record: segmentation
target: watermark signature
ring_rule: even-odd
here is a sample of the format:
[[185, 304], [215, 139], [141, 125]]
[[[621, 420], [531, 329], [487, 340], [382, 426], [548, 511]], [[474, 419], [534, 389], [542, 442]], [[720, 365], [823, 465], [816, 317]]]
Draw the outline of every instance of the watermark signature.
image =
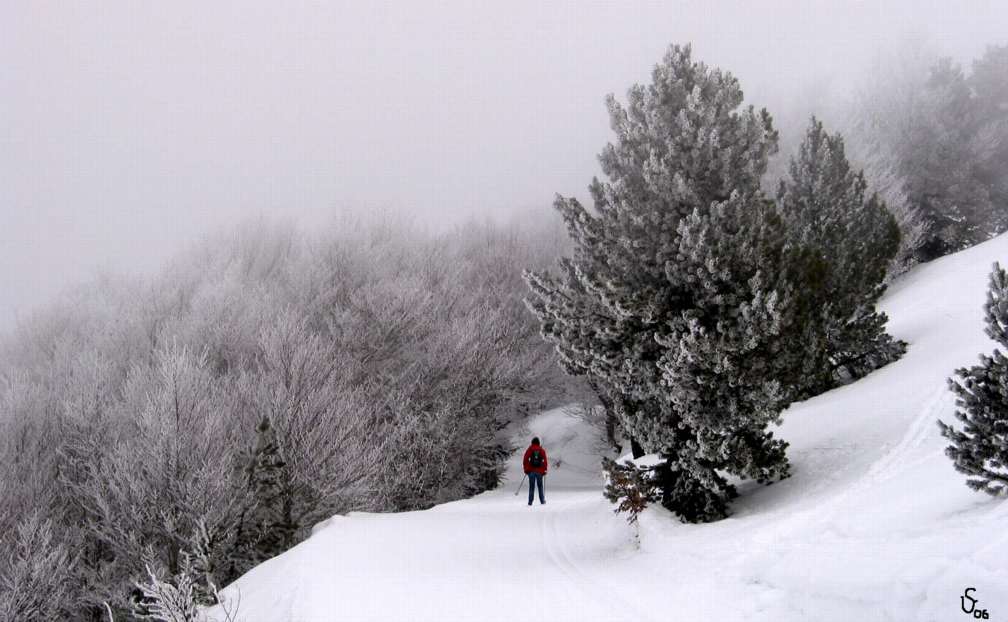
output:
[[978, 605], [980, 601], [971, 594], [976, 592], [976, 588], [972, 587], [965, 588], [964, 595], [960, 597], [962, 611], [976, 619], [989, 619], [990, 617], [987, 609], [981, 609]]

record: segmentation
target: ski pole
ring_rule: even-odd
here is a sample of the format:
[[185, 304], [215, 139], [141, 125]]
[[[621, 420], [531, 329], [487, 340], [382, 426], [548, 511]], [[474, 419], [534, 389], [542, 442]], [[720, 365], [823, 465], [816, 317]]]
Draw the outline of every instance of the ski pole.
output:
[[516, 496], [518, 495], [522, 488], [525, 480], [527, 477], [527, 472], [523, 477], [523, 478], [518, 488], [514, 494]]

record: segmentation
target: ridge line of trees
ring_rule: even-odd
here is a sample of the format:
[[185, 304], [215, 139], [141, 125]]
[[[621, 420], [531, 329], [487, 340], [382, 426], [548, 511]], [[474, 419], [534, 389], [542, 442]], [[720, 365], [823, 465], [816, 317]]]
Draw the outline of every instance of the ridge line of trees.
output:
[[521, 267], [546, 264], [557, 247], [551, 229], [473, 223], [442, 234], [429, 234], [404, 224], [345, 222], [311, 238], [269, 223], [248, 226], [231, 236], [215, 236], [188, 250], [151, 281], [104, 279], [87, 284], [26, 321], [0, 343], [0, 584], [0, 620], [94, 620], [153, 615], [164, 608], [149, 599], [191, 594], [190, 613], [216, 601], [218, 588], [305, 538], [315, 523], [347, 510], [398, 511], [425, 508], [495, 488], [510, 450], [510, 428], [538, 410], [565, 401], [577, 387], [562, 375], [523, 305]]

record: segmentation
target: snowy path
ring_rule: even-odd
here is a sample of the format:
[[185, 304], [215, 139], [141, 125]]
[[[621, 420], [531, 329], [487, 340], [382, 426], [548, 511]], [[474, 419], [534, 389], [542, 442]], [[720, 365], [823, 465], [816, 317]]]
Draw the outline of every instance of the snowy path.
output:
[[[533, 608], [555, 612], [550, 621], [621, 620], [637, 608], [632, 599], [609, 593], [606, 563], [629, 558], [634, 552], [633, 532], [601, 497], [597, 454], [592, 440], [567, 434], [567, 444], [547, 445], [553, 465], [546, 479], [547, 504], [527, 506], [527, 483], [518, 495], [513, 494], [522, 475], [517, 464], [510, 464], [508, 482], [498, 490], [467, 501], [451, 503], [427, 511], [396, 514], [356, 514], [334, 519], [307, 541], [286, 554], [251, 571], [240, 583], [257, 582], [255, 593], [241, 589], [241, 615], [245, 622], [276, 620], [275, 611], [285, 611], [285, 620], [308, 622], [335, 620], [521, 620]], [[572, 420], [558, 410], [537, 419], [537, 432], [547, 442], [569, 431]], [[634, 614], [634, 619], [647, 621], [651, 618], [643, 610]], [[287, 586], [293, 583], [299, 587], [292, 594]]]
[[404, 621], [446, 620], [512, 621], [531, 617], [556, 622], [679, 620], [768, 621], [969, 620], [960, 609], [960, 597], [968, 586], [993, 621], [1008, 621], [1008, 503], [969, 491], [942, 452], [946, 443], [937, 432], [936, 418], [952, 421], [953, 400], [944, 381], [956, 367], [970, 364], [994, 345], [982, 333], [981, 309], [990, 262], [1008, 259], [1008, 235], [920, 268], [896, 284], [883, 301], [892, 333], [911, 343], [906, 357], [858, 382], [791, 407], [778, 434], [789, 442], [794, 477], [769, 487], [743, 484], [731, 518], [708, 525], [684, 525], [659, 507], [641, 515], [639, 537], [601, 496], [598, 432], [556, 410], [532, 419], [528, 436], [540, 435], [551, 457], [546, 506], [527, 507], [525, 494], [513, 495], [521, 475], [516, 455], [502, 489], [426, 511], [391, 515], [356, 514], [334, 518], [298, 547], [250, 571], [225, 592], [240, 593], [243, 622]]

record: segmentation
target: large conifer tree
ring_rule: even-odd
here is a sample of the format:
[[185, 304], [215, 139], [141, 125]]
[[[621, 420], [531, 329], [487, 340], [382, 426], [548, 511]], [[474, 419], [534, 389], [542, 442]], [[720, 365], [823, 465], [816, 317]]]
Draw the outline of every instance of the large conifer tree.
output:
[[533, 295], [528, 304], [541, 321], [543, 336], [555, 344], [563, 365], [570, 373], [586, 375], [604, 392], [624, 430], [650, 452], [658, 452], [664, 460], [657, 473], [663, 504], [688, 521], [712, 520], [727, 515], [727, 502], [736, 493], [725, 477], [727, 473], [766, 481], [787, 475], [786, 445], [765, 429], [788, 403], [788, 390], [777, 379], [796, 374], [788, 368], [802, 357], [784, 350], [801, 345], [786, 338], [792, 318], [792, 294], [784, 279], [785, 230], [778, 214], [760, 190], [760, 180], [778, 139], [767, 111], [740, 107], [744, 96], [734, 76], [692, 60], [690, 47], [673, 46], [654, 70], [652, 84], [630, 88], [626, 108], [610, 96], [607, 101], [615, 142], [604, 148], [599, 160], [608, 181], [592, 181], [593, 212], [573, 198], [558, 197], [554, 205], [564, 217], [575, 245], [574, 256], [560, 260], [560, 275], [526, 274]]

